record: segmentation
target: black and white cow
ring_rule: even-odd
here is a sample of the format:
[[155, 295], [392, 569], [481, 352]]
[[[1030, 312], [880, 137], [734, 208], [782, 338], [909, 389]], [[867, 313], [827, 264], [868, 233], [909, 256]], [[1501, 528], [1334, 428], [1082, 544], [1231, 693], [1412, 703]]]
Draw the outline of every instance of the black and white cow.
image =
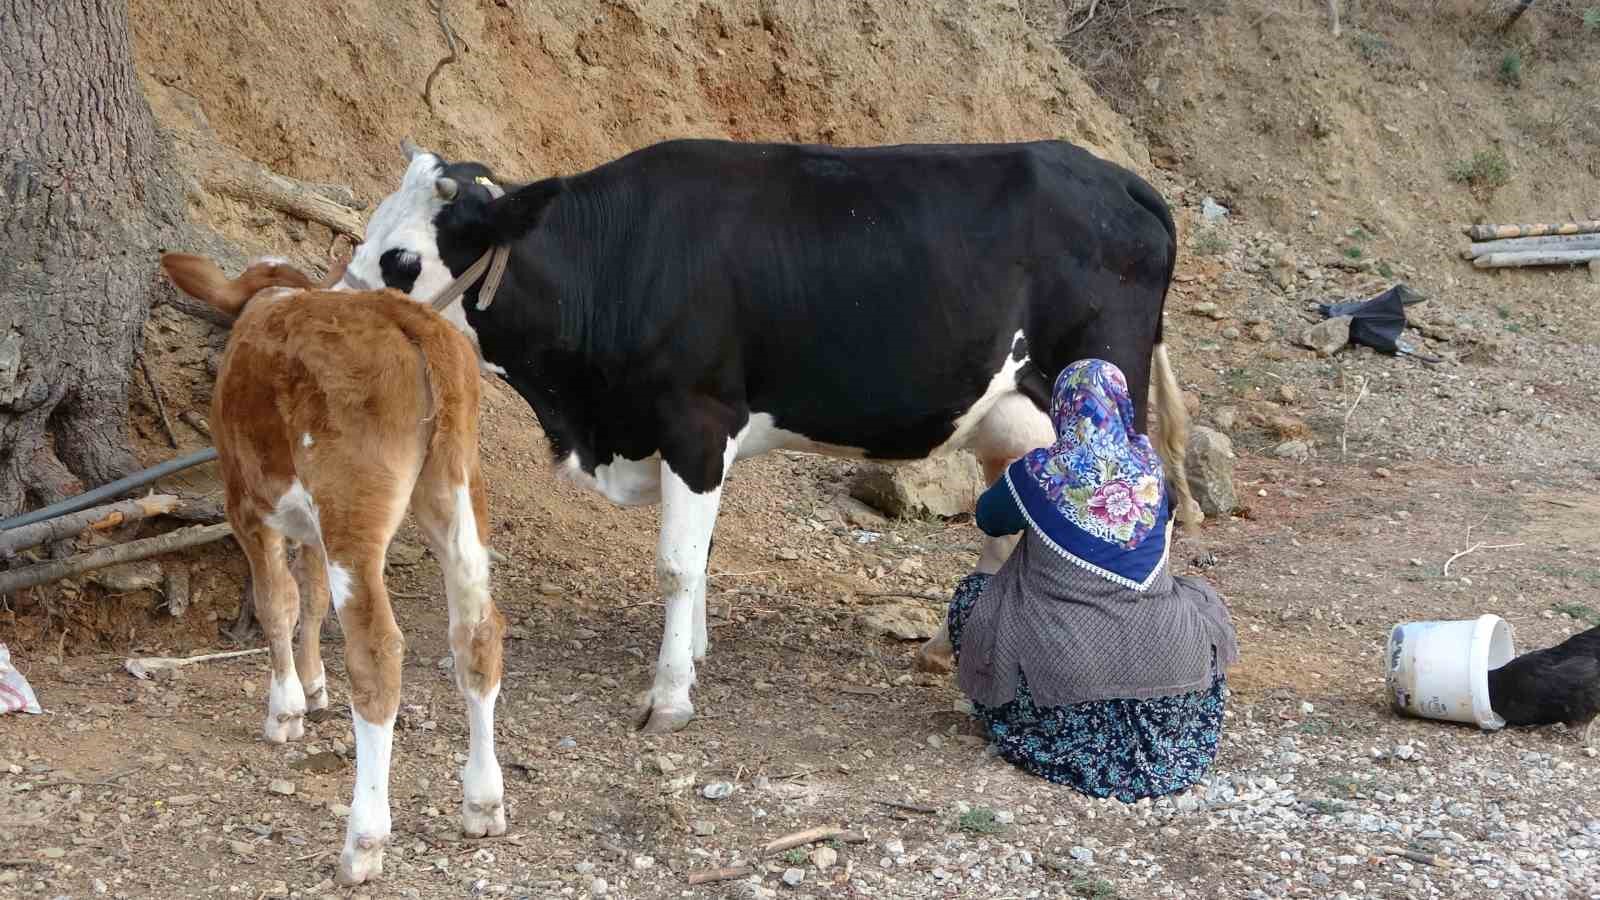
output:
[[[446, 314], [477, 340], [485, 363], [529, 402], [547, 433], [561, 471], [619, 504], [663, 504], [656, 570], [665, 602], [665, 627], [652, 687], [642, 703], [641, 722], [647, 731], [675, 731], [691, 720], [695, 662], [706, 655], [705, 597], [707, 558], [724, 478], [735, 460], [782, 448], [880, 460], [910, 460], [970, 447], [991, 479], [1021, 453], [1054, 440], [1044, 409], [1055, 374], [1079, 357], [1107, 358], [1126, 372], [1143, 430], [1152, 373], [1164, 457], [1186, 519], [1196, 514], [1181, 469], [1187, 419], [1161, 342], [1163, 307], [1177, 252], [1174, 223], [1162, 198], [1140, 177], [1066, 142], [859, 148], [679, 140], [649, 146], [585, 173], [512, 186], [497, 200], [485, 185], [495, 176], [479, 163], [451, 163], [407, 145], [410, 162], [399, 189], [377, 208], [346, 274], [348, 287], [391, 286], [428, 300], [495, 244], [512, 247], [505, 278], [488, 309], [479, 310], [476, 287]], [[989, 541], [984, 553], [1002, 559], [1012, 542]]]

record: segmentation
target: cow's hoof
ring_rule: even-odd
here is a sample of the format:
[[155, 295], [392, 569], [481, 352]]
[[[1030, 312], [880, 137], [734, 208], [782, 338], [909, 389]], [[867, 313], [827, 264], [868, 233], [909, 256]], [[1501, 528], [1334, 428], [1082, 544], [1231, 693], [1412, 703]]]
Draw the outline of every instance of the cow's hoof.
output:
[[654, 734], [674, 733], [681, 730], [695, 717], [692, 705], [681, 705], [658, 704], [652, 701], [649, 692], [641, 693], [635, 716], [636, 725], [643, 733]]
[[381, 876], [383, 867], [384, 845], [388, 836], [366, 835], [352, 835], [347, 840], [346, 846], [341, 855], [336, 876], [339, 884], [350, 885], [359, 884]]
[[503, 835], [507, 829], [507, 821], [504, 805], [499, 799], [480, 802], [463, 802], [462, 831], [464, 836], [472, 838], [490, 837]]
[[304, 734], [304, 712], [288, 713], [269, 714], [263, 725], [263, 736], [266, 742], [277, 744], [300, 740]]
[[948, 642], [935, 638], [928, 641], [919, 650], [913, 664], [918, 671], [939, 674], [948, 674], [954, 670], [953, 650]]

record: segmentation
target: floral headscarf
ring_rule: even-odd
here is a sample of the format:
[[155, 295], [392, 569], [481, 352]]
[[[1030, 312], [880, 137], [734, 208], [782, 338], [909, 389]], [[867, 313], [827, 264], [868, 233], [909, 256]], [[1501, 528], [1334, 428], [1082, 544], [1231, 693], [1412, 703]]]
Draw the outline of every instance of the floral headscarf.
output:
[[1146, 436], [1134, 431], [1134, 411], [1125, 376], [1117, 366], [1102, 359], [1074, 361], [1056, 379], [1050, 413], [1058, 438], [1053, 445], [1031, 451], [1008, 468], [1006, 477], [1013, 493], [1035, 531], [1057, 552], [1113, 581], [1139, 590], [1147, 586], [1165, 562], [1169, 538], [1166, 489], [1161, 460]]

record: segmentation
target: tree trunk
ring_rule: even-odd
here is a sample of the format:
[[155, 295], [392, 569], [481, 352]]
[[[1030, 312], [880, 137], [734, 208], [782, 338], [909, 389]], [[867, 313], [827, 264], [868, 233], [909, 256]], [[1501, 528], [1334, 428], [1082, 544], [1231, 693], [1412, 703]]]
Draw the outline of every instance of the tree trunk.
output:
[[135, 353], [140, 349], [156, 267], [156, 248], [182, 224], [180, 186], [160, 174], [172, 171], [132, 65], [126, 0], [0, 0], [0, 516], [47, 503], [128, 474], [138, 466], [129, 448], [128, 399]]

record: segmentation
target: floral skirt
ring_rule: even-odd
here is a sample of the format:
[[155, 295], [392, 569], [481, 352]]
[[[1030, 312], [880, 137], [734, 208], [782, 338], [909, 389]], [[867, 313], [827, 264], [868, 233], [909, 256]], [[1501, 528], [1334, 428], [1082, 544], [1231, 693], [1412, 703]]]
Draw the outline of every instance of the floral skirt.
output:
[[[1225, 677], [1217, 670], [1210, 689], [1155, 699], [1119, 699], [1037, 708], [1020, 672], [1016, 698], [996, 708], [974, 703], [974, 710], [1001, 756], [1025, 771], [1096, 797], [1114, 797], [1125, 802], [1183, 791], [1203, 778], [1217, 752], [1223, 720]], [[973, 604], [977, 601], [991, 576], [975, 572], [957, 585], [948, 613], [949, 637], [959, 660], [962, 627]]]

